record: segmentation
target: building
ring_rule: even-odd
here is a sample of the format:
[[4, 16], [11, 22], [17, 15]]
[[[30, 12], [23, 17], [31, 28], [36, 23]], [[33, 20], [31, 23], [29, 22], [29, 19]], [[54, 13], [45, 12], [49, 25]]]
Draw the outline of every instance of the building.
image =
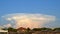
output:
[[24, 33], [22, 32], [26, 32], [26, 28], [21, 27], [17, 29], [17, 32]]
[[8, 34], [8, 30], [2, 30], [2, 28], [0, 28], [0, 34]]

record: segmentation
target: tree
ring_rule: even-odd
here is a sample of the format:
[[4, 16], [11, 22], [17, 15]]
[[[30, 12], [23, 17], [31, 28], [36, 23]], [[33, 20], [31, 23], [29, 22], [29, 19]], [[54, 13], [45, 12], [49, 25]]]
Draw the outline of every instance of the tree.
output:
[[41, 31], [41, 29], [39, 28], [35, 28], [31, 30], [35, 31]]
[[52, 31], [52, 29], [51, 28], [47, 28], [43, 27], [45, 28], [40, 28], [41, 31]]
[[53, 29], [49, 28], [44, 28], [46, 27], [42, 28], [35, 28], [31, 30], [38, 31], [51, 31]]
[[8, 32], [17, 32], [17, 29], [15, 29], [11, 27], [9, 27], [8, 30]]
[[28, 28], [25, 30], [29, 31], [32, 29]]
[[53, 31], [60, 31], [60, 28], [54, 28]]
[[25, 34], [32, 34], [31, 29], [29, 28], [27, 28]]

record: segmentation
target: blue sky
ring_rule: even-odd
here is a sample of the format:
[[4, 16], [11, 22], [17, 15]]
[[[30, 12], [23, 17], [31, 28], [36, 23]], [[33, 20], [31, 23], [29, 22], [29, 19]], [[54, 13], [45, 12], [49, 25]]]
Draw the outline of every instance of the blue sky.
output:
[[60, 17], [59, 15], [60, 11], [60, 0], [0, 0], [0, 15], [3, 15], [11, 13], [20, 13], [18, 12], [23, 13], [39, 13], [48, 14], [55, 15], [59, 17]]
[[[4, 15], [16, 13], [32, 13], [43, 14], [56, 16], [58, 19], [60, 19], [60, 0], [0, 0], [0, 17]], [[58, 23], [59, 25], [59, 22]], [[59, 20], [59, 21], [60, 21], [60, 20]]]

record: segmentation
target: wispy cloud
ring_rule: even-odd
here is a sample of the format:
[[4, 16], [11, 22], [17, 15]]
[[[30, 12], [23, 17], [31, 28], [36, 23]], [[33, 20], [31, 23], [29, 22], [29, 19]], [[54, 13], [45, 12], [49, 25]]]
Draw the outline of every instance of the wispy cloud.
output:
[[[2, 16], [2, 18], [6, 19], [8, 21], [12, 22], [12, 20], [15, 25], [13, 25], [17, 28], [22, 27], [26, 27], [27, 28], [28, 27], [33, 28], [44, 27], [43, 25], [47, 23], [48, 23], [52, 22], [56, 20], [56, 17], [54, 16], [41, 14], [29, 14], [21, 13], [18, 13], [14, 14], [10, 14]], [[12, 26], [10, 24], [7, 25]]]
[[7, 27], [12, 27], [12, 25], [10, 23], [8, 24], [3, 25], [3, 26], [9, 28]]

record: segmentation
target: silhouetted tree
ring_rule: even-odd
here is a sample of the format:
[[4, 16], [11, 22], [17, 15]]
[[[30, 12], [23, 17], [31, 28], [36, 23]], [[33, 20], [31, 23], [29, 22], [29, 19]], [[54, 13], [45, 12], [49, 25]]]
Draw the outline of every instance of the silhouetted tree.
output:
[[27, 27], [27, 31], [30, 31], [32, 29], [28, 28]]
[[50, 28], [40, 28], [41, 31], [52, 31], [52, 29]]
[[41, 31], [41, 29], [39, 28], [34, 28], [31, 30], [36, 31]]
[[60, 28], [54, 28], [53, 31], [60, 31]]
[[35, 28], [31, 30], [38, 31], [51, 31], [53, 29], [49, 28], [44, 28], [46, 27], [42, 28]]
[[9, 27], [8, 30], [8, 32], [17, 32], [17, 30], [11, 27]]

